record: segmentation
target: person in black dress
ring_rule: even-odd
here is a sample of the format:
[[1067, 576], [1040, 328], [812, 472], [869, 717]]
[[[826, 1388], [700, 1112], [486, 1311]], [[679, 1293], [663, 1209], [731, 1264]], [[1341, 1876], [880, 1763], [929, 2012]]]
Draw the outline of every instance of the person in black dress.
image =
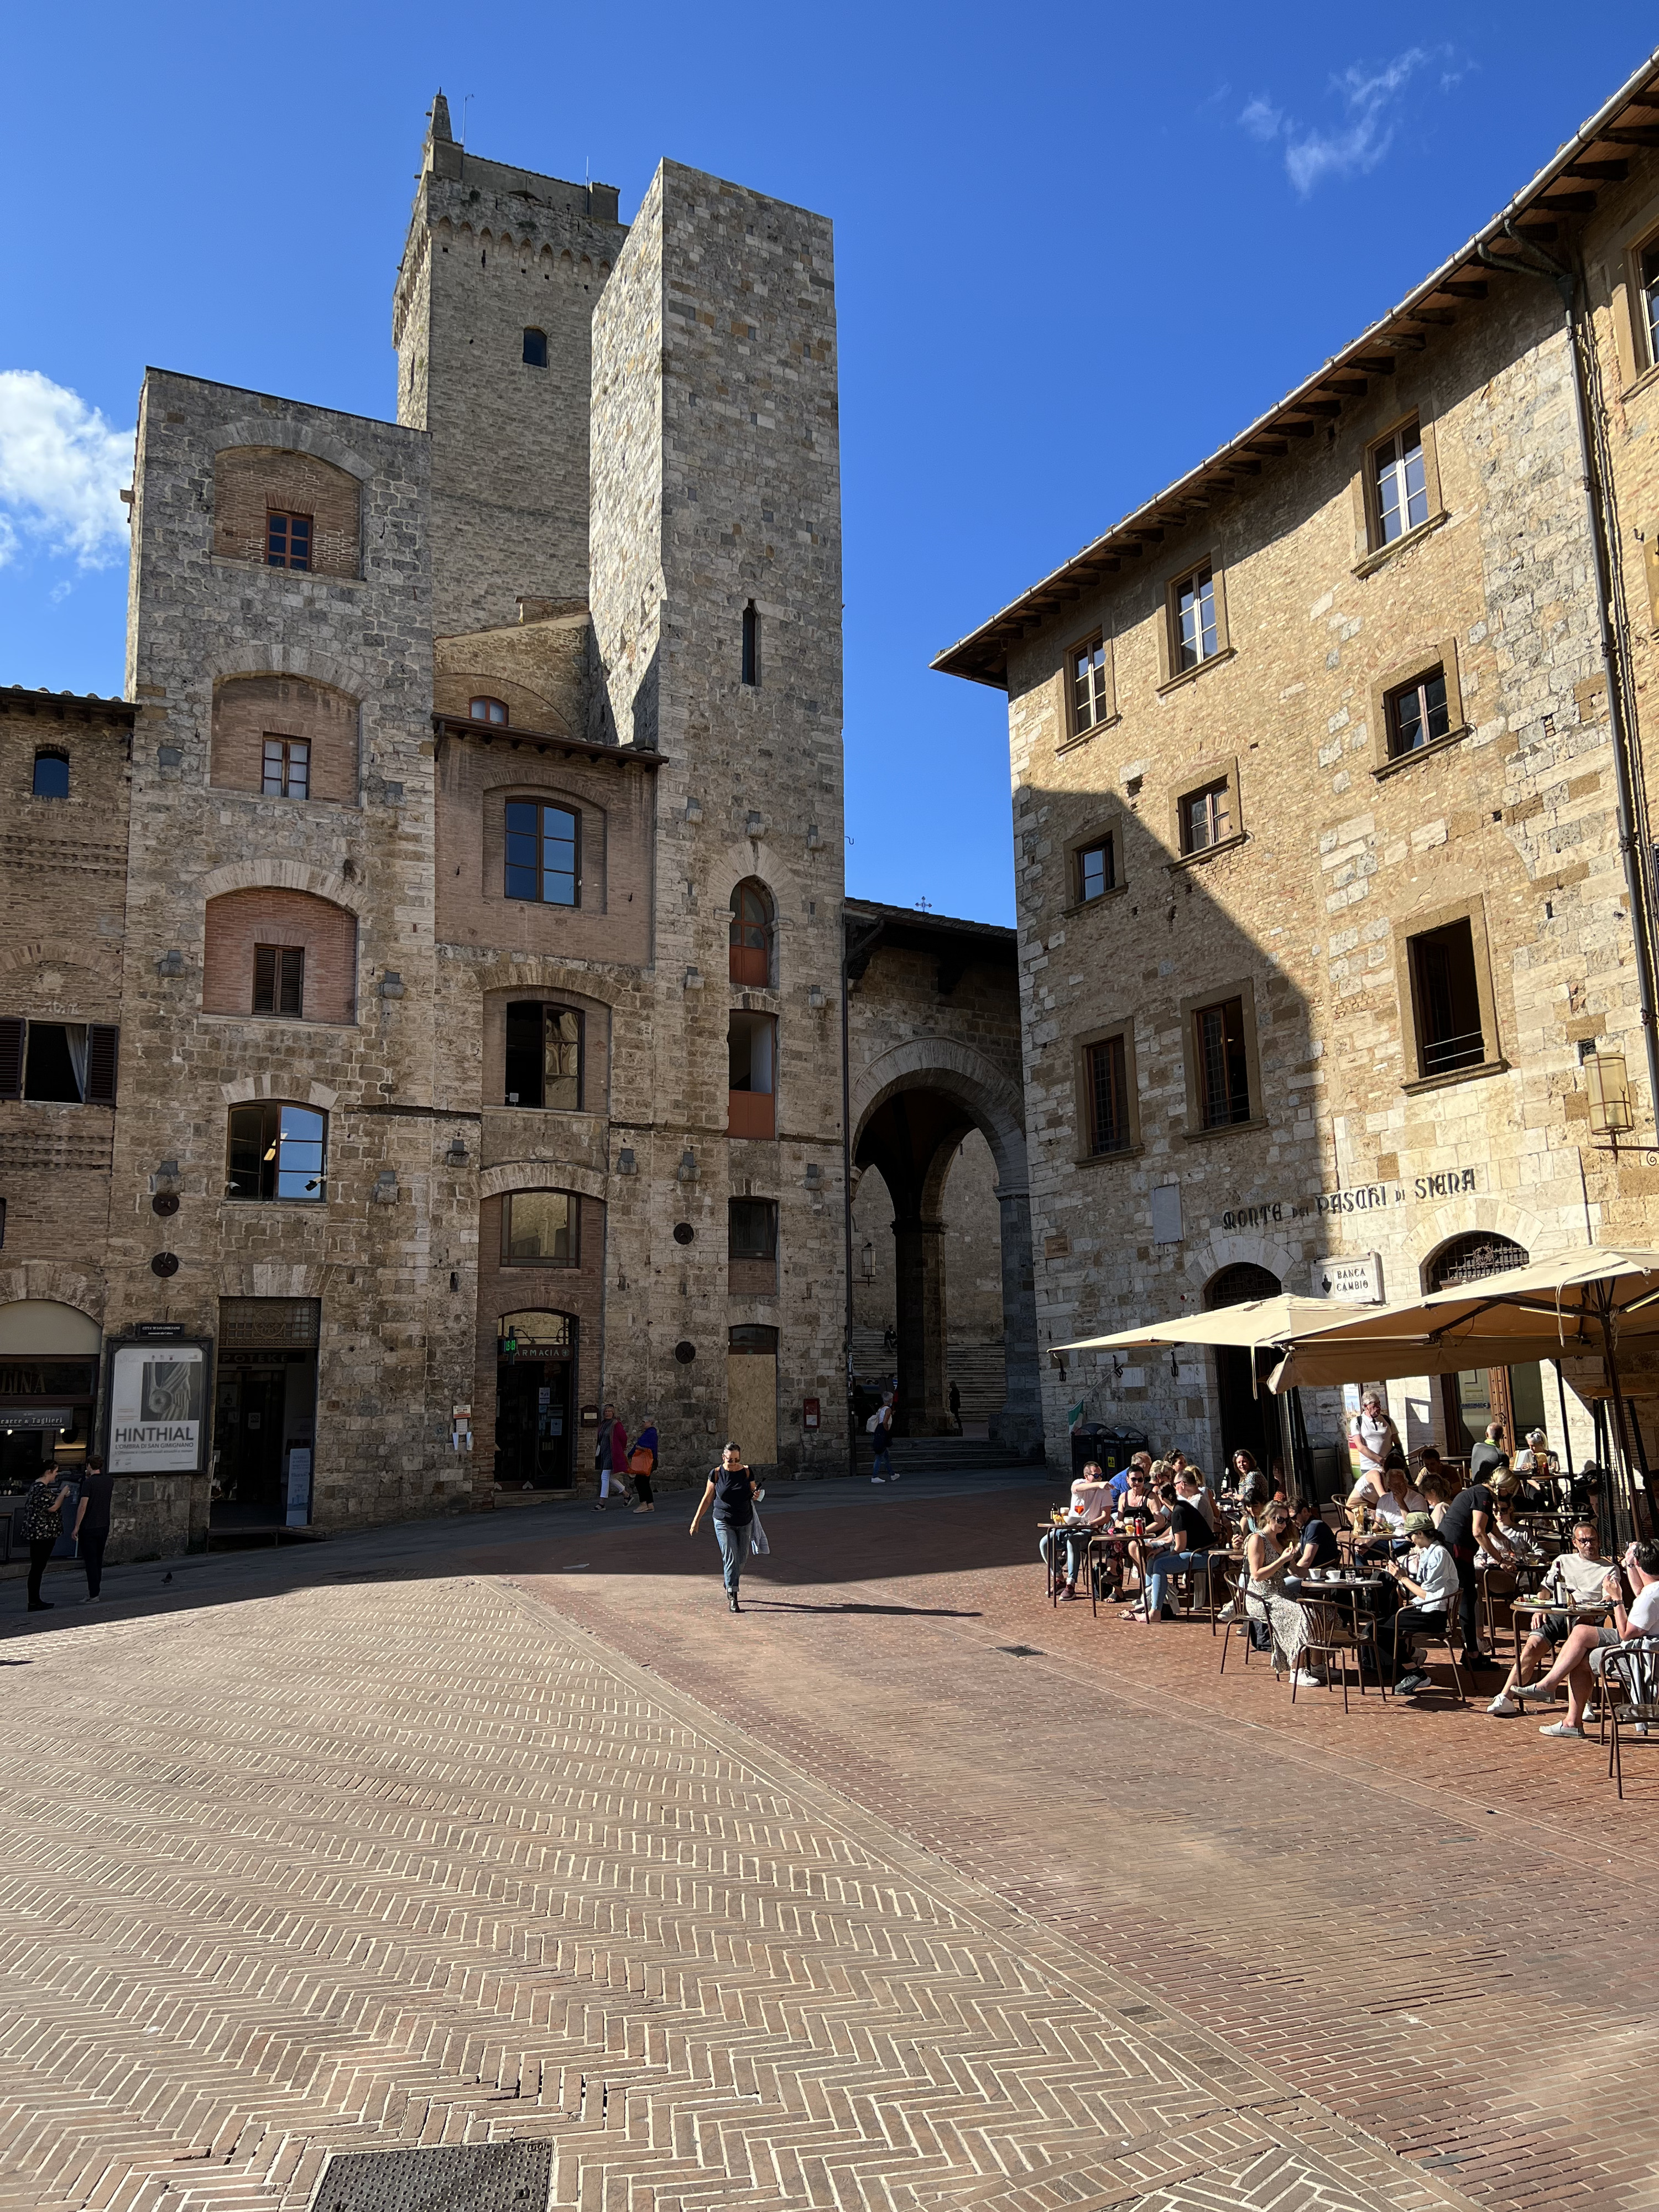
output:
[[730, 1441], [724, 1447], [720, 1466], [710, 1471], [705, 1492], [695, 1511], [690, 1531], [694, 1536], [704, 1516], [712, 1509], [714, 1530], [721, 1554], [724, 1584], [730, 1612], [740, 1613], [738, 1592], [743, 1562], [750, 1545], [757, 1484], [751, 1470], [744, 1463], [741, 1449]]
[[110, 1533], [113, 1478], [106, 1473], [101, 1460], [89, 1458], [85, 1463], [76, 1521], [72, 1531], [86, 1574], [88, 1602], [100, 1601], [105, 1547]]
[[[1488, 1668], [1498, 1663], [1480, 1650], [1478, 1632], [1478, 1592], [1474, 1560], [1480, 1547], [1501, 1565], [1513, 1565], [1514, 1555], [1497, 1522], [1498, 1497], [1513, 1492], [1519, 1481], [1505, 1462], [1486, 1480], [1474, 1481], [1449, 1498], [1437, 1518], [1437, 1531], [1441, 1542], [1451, 1552], [1458, 1571], [1460, 1620], [1463, 1645], [1461, 1663], [1472, 1668]], [[1447, 1482], [1425, 1477], [1422, 1492], [1433, 1504], [1444, 1495]]]

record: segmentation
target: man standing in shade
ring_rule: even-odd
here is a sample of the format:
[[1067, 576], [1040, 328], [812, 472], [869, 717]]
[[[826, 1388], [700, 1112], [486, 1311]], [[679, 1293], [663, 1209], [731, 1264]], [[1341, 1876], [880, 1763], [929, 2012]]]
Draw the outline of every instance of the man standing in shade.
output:
[[100, 1459], [90, 1458], [85, 1463], [73, 1534], [86, 1574], [88, 1588], [87, 1602], [100, 1601], [105, 1547], [110, 1532], [113, 1478], [106, 1473]]

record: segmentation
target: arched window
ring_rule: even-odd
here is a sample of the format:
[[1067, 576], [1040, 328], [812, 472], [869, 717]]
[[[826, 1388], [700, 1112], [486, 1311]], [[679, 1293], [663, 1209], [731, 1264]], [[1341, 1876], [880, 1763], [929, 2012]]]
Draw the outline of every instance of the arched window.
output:
[[1428, 1270], [1431, 1291], [1471, 1284], [1528, 1264], [1528, 1251], [1509, 1238], [1486, 1232], [1474, 1232], [1453, 1239], [1436, 1255]]
[[523, 361], [524, 364], [544, 369], [548, 364], [548, 343], [545, 332], [538, 328], [526, 327], [523, 332]]
[[768, 988], [771, 983], [775, 907], [765, 885], [751, 878], [738, 886], [732, 899], [733, 915], [730, 930], [729, 978], [732, 983], [750, 988]]
[[496, 726], [506, 726], [509, 720], [507, 705], [500, 699], [481, 695], [471, 699], [469, 709], [471, 719]]
[[208, 901], [205, 914], [202, 1011], [210, 1015], [277, 1017], [345, 1024], [356, 1019], [356, 920], [349, 911], [313, 894], [272, 887], [226, 893]]
[[44, 799], [65, 799], [70, 796], [70, 768], [67, 756], [58, 750], [44, 749], [36, 752], [33, 766], [33, 795]]
[[326, 1116], [321, 1112], [291, 1103], [263, 1101], [232, 1108], [229, 1115], [227, 1194], [231, 1200], [325, 1202], [326, 1195]]

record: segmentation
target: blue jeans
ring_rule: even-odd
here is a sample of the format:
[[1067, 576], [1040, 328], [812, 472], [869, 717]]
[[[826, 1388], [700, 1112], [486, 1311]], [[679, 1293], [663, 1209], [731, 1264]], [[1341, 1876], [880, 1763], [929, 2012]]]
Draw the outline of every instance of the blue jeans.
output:
[[1050, 1562], [1053, 1548], [1058, 1541], [1064, 1544], [1066, 1562], [1066, 1578], [1068, 1584], [1074, 1585], [1078, 1580], [1091, 1531], [1053, 1528], [1040, 1538], [1040, 1553], [1045, 1563]]
[[734, 1596], [738, 1594], [743, 1563], [749, 1551], [751, 1534], [751, 1523], [734, 1523], [715, 1519], [714, 1526], [722, 1559], [724, 1587], [728, 1595]]
[[878, 1444], [875, 1449], [872, 1462], [872, 1476], [884, 1476], [887, 1479], [891, 1479], [892, 1470], [890, 1453], [885, 1444]]
[[1193, 1570], [1207, 1572], [1207, 1553], [1166, 1549], [1154, 1555], [1148, 1565], [1146, 1574], [1146, 1608], [1150, 1616], [1156, 1620], [1164, 1601], [1168, 1580], [1172, 1573]]

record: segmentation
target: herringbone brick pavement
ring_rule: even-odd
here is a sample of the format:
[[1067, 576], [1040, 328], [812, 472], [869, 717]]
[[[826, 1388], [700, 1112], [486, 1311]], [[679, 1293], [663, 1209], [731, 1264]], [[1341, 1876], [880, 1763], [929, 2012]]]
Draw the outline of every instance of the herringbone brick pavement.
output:
[[1466, 2201], [1226, 2042], [1151, 1999], [1133, 1975], [1084, 1964], [1074, 1944], [500, 1578], [449, 1577], [291, 1589], [162, 1617], [88, 1622], [34, 1639], [9, 1686], [0, 1837], [0, 2208], [20, 2212], [227, 2212], [310, 2205], [330, 2152], [537, 2136], [554, 2143], [554, 2203], [592, 2212], [684, 2212], [731, 2201], [833, 2212], [1086, 2212], [1133, 2206], [1413, 2212]]

